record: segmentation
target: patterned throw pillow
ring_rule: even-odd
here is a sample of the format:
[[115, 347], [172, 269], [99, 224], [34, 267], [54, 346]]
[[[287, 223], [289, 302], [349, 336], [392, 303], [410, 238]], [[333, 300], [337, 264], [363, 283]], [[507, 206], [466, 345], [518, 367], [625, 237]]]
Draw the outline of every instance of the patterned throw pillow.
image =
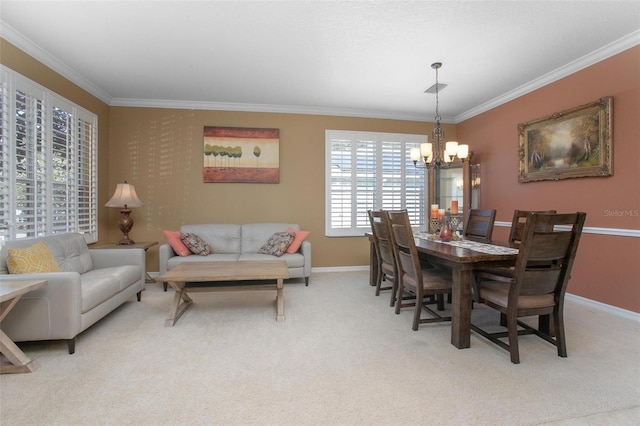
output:
[[286, 232], [277, 232], [270, 237], [267, 241], [260, 249], [258, 253], [262, 254], [266, 254], [273, 255], [279, 257], [283, 255], [295, 237], [294, 233]]
[[7, 265], [10, 274], [44, 273], [51, 272], [60, 272], [59, 267], [46, 244], [42, 241], [24, 249], [8, 249]]
[[188, 249], [193, 253], [199, 255], [206, 256], [213, 253], [213, 250], [209, 244], [196, 235], [191, 233], [181, 234], [181, 240]]

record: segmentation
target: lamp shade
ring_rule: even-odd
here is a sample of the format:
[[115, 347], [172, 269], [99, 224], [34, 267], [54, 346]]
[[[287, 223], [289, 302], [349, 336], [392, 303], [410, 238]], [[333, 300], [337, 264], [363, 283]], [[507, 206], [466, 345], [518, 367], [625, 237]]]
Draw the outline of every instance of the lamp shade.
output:
[[420, 148], [411, 148], [410, 151], [410, 156], [411, 160], [415, 162], [419, 160], [420, 158]]
[[105, 205], [106, 207], [125, 208], [133, 208], [142, 207], [143, 204], [138, 197], [135, 190], [134, 186], [131, 184], [129, 184], [125, 181], [124, 183], [118, 184], [113, 196]]
[[445, 151], [449, 153], [450, 157], [451, 156], [455, 155], [456, 152], [458, 147], [458, 142], [456, 141], [450, 141], [445, 143]]
[[466, 144], [459, 144], [457, 148], [457, 156], [461, 159], [465, 159], [468, 157], [469, 151], [469, 146]]

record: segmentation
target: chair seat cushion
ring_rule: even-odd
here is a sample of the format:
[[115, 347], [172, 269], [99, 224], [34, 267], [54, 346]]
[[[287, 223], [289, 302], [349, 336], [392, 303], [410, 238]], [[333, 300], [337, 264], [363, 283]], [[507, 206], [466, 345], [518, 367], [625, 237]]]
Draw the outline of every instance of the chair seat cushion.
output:
[[381, 266], [382, 270], [385, 274], [389, 276], [393, 276], [395, 271], [393, 265], [391, 265], [387, 263], [382, 263]]
[[[452, 284], [451, 277], [451, 272], [449, 271], [437, 269], [422, 269], [423, 284], [423, 288], [426, 293], [436, 292], [440, 293], [451, 289]], [[403, 276], [405, 286], [416, 288], [416, 282], [414, 278], [407, 274]]]
[[[502, 307], [507, 307], [509, 291], [510, 285], [498, 282], [485, 282], [480, 286], [479, 291], [480, 298], [487, 301]], [[553, 307], [555, 303], [553, 294], [543, 294], [545, 295], [520, 296], [518, 300], [518, 309], [525, 309], [538, 308]]]

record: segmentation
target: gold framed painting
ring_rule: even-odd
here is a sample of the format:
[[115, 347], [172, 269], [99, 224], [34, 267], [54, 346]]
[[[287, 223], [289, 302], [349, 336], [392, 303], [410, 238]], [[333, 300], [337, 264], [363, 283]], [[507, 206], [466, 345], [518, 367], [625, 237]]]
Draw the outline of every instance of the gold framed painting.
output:
[[204, 126], [203, 179], [204, 183], [279, 183], [279, 129], [257, 128], [245, 128]]
[[547, 180], [558, 180], [570, 178], [613, 176], [612, 155], [612, 97], [603, 97], [594, 102], [577, 107], [518, 125], [519, 141], [519, 182], [527, 182]]

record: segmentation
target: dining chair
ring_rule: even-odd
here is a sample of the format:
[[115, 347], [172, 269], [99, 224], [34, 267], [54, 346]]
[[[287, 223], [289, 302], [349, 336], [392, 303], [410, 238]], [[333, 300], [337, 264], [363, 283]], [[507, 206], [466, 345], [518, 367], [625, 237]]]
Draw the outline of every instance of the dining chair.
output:
[[[519, 364], [518, 335], [535, 334], [553, 344], [557, 347], [558, 356], [566, 358], [567, 354], [563, 316], [564, 297], [587, 213], [578, 212], [569, 214], [549, 214], [531, 213], [527, 214], [515, 267], [476, 271], [475, 276], [479, 302], [498, 311], [506, 321], [507, 331], [490, 333], [471, 323], [471, 328], [494, 343], [510, 352], [511, 363]], [[538, 316], [538, 329], [517, 319], [526, 316]], [[554, 332], [550, 334], [549, 325], [549, 316], [553, 317]], [[501, 340], [508, 337], [508, 344]]]
[[465, 239], [473, 240], [479, 242], [484, 242], [488, 243], [491, 242], [492, 233], [495, 221], [496, 213], [495, 209], [484, 210], [478, 209], [470, 209], [465, 221], [463, 235]]
[[[400, 308], [411, 307], [415, 306], [416, 294], [404, 289], [401, 294], [398, 294], [398, 289], [396, 285], [392, 293], [391, 306], [395, 306], [397, 299], [400, 298]], [[394, 223], [404, 225], [404, 216], [402, 213], [407, 211], [405, 210], [387, 210], [388, 215], [389, 231], [392, 236], [392, 226]], [[440, 295], [433, 295], [424, 300], [424, 304], [437, 304], [437, 309], [442, 312], [445, 308], [444, 298]], [[420, 256], [420, 264], [422, 269], [431, 269], [435, 267], [425, 259]], [[447, 303], [451, 303], [450, 298]], [[398, 267], [396, 259], [396, 266]]]
[[[395, 277], [397, 277], [397, 268], [394, 256], [390, 232], [390, 227], [388, 223], [388, 216], [381, 210], [378, 211], [368, 210], [374, 242], [375, 254], [378, 266], [377, 270], [375, 295], [379, 296], [381, 291], [392, 290], [390, 307], [394, 305], [395, 299], [394, 293], [397, 289], [397, 285]], [[386, 286], [382, 285], [383, 281], [391, 283]]]
[[520, 244], [522, 238], [522, 234], [528, 213], [554, 214], [558, 212], [555, 210], [539, 210], [535, 211], [519, 210], [514, 210], [510, 232], [509, 238], [509, 242], [514, 245]]
[[[438, 296], [439, 310], [444, 304], [444, 295], [451, 292], [451, 272], [430, 266], [423, 267], [417, 249], [407, 210], [383, 212], [389, 216], [394, 254], [398, 265], [397, 296], [395, 313], [399, 315], [401, 307], [410, 305], [404, 304], [402, 296], [406, 290], [415, 295], [415, 300], [411, 305], [414, 306], [413, 331], [418, 330], [419, 324], [436, 322], [451, 321], [451, 317], [444, 317], [429, 308], [426, 297]], [[429, 318], [420, 318], [423, 309], [433, 316]]]

